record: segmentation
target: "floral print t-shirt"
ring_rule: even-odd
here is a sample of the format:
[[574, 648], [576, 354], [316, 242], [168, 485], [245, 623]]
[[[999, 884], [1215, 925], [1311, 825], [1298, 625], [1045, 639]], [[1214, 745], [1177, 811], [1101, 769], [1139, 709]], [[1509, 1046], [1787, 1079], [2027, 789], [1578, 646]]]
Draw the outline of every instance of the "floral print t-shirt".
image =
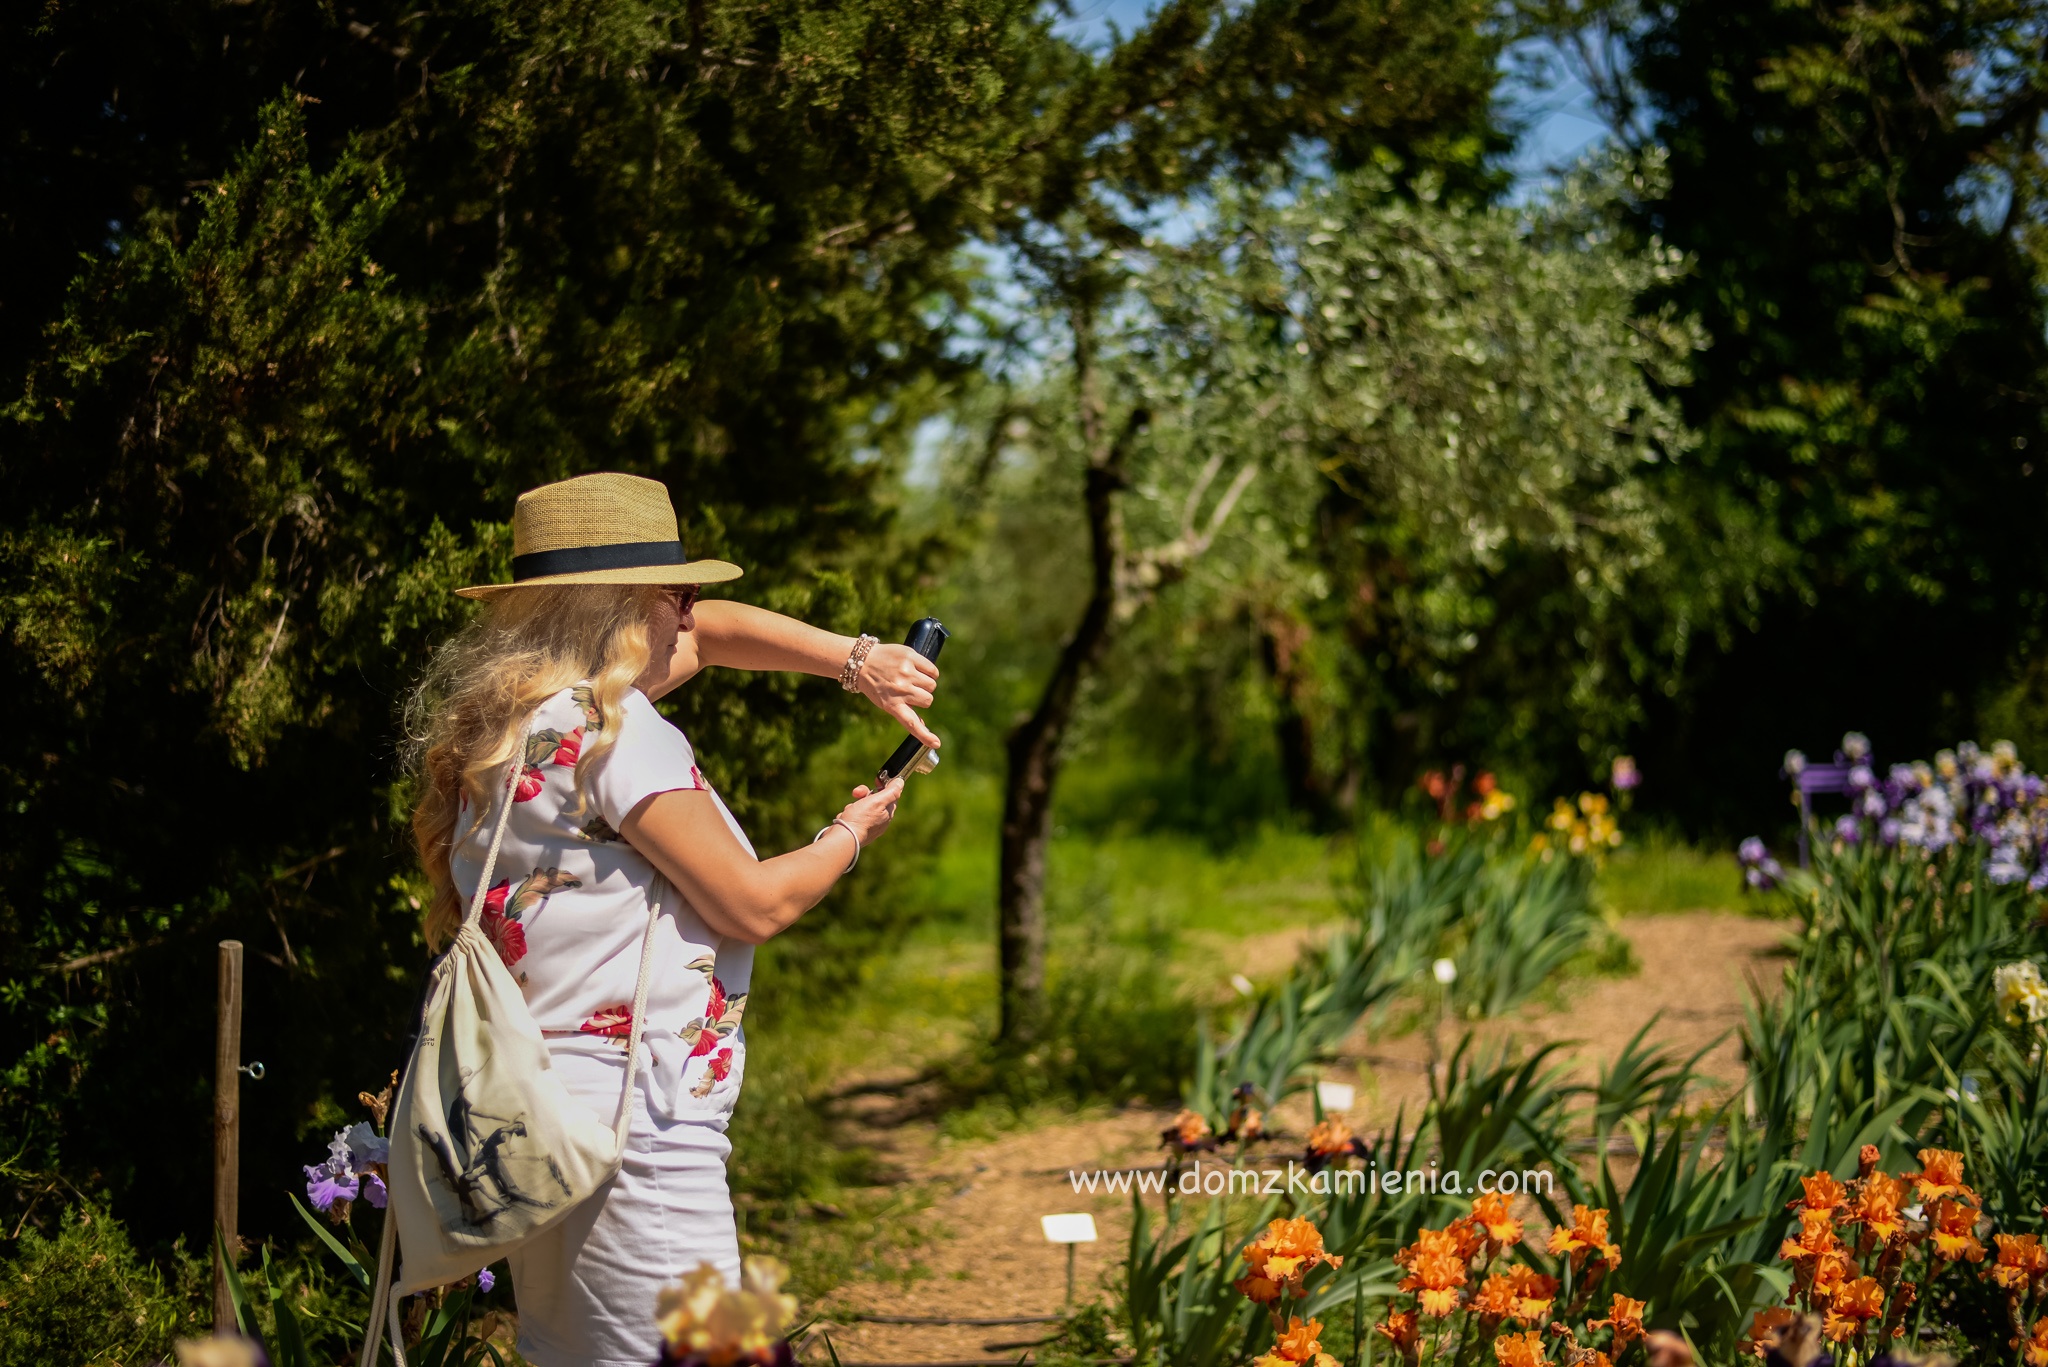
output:
[[[706, 790], [740, 844], [753, 854], [752, 844], [699, 769], [689, 740], [636, 688], [625, 694], [618, 740], [589, 775], [590, 813], [576, 817], [575, 764], [601, 725], [587, 685], [558, 693], [536, 709], [512, 800], [514, 804], [482, 912], [481, 929], [521, 987], [530, 1011], [544, 1033], [626, 1044], [631, 1033], [631, 1010], [650, 901], [658, 906], [644, 1032], [659, 1064], [694, 1097], [706, 1097], [733, 1072], [753, 960], [753, 945], [716, 935], [655, 866], [616, 833], [634, 807], [651, 795], [674, 790]], [[497, 818], [495, 806], [479, 824], [465, 804], [451, 861], [452, 879], [467, 912]]]

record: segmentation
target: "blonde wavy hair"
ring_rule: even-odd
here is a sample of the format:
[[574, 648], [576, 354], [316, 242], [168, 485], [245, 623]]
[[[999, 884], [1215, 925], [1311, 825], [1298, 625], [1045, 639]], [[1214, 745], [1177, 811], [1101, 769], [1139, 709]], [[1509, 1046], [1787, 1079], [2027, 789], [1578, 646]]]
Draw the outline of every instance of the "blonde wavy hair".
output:
[[[616, 742], [626, 693], [652, 660], [652, 625], [668, 608], [668, 590], [653, 586], [576, 584], [524, 588], [494, 597], [476, 619], [436, 651], [427, 673], [408, 701], [409, 768], [419, 797], [412, 818], [413, 837], [433, 892], [423, 918], [428, 948], [437, 954], [461, 926], [464, 909], [450, 872], [451, 851], [477, 831], [492, 810], [525, 723], [537, 706], [563, 689], [588, 681], [595, 720], [589, 722], [574, 773], [576, 800], [571, 816], [580, 821], [590, 810], [585, 775]], [[465, 797], [473, 820], [459, 835], [456, 829]]]

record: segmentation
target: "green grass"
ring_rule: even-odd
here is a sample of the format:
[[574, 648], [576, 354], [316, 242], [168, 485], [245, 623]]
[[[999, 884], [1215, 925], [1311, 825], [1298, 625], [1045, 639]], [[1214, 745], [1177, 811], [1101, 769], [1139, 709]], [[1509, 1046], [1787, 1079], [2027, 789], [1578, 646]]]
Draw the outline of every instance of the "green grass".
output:
[[1701, 910], [1750, 912], [1742, 893], [1741, 876], [1733, 851], [1697, 847], [1655, 831], [1631, 835], [1627, 844], [1608, 859], [1596, 885], [1602, 904], [1623, 916]]
[[[1117, 939], [1143, 938], [1159, 930], [1204, 930], [1239, 935], [1335, 918], [1341, 909], [1332, 880], [1349, 862], [1343, 842], [1270, 824], [1249, 824], [1229, 843], [1173, 830], [1092, 830], [1056, 826], [1048, 863], [1048, 911], [1056, 936], [1102, 931]], [[932, 922], [946, 933], [993, 923], [1001, 797], [993, 776], [941, 771], [928, 788], [905, 799], [945, 803], [951, 814], [949, 834], [922, 892]]]

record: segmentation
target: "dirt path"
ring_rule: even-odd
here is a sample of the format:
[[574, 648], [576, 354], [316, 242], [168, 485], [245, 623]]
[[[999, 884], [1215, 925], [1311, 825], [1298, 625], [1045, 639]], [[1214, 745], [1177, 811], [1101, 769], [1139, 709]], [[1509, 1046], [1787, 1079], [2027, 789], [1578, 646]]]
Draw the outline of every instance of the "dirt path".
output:
[[[1086, 1299], [1121, 1256], [1128, 1225], [1128, 1197], [1074, 1193], [1067, 1170], [1156, 1163], [1158, 1135], [1171, 1114], [1139, 1109], [1094, 1115], [985, 1142], [948, 1145], [924, 1124], [891, 1125], [886, 1105], [868, 1108], [865, 1137], [903, 1170], [946, 1191], [926, 1217], [927, 1242], [919, 1257], [931, 1275], [910, 1286], [857, 1282], [841, 1287], [824, 1309], [836, 1317], [856, 1313], [967, 1317], [1055, 1314], [1064, 1302], [1064, 1251], [1044, 1241], [1038, 1217], [1049, 1212], [1090, 1211], [1102, 1237], [1078, 1249], [1076, 1287]], [[1587, 1077], [1655, 1017], [1651, 1040], [1689, 1055], [1740, 1023], [1747, 975], [1767, 981], [1777, 976], [1771, 954], [1785, 933], [1781, 925], [1722, 913], [1699, 912], [1627, 919], [1620, 924], [1642, 966], [1634, 977], [1572, 983], [1566, 1008], [1535, 1007], [1481, 1028], [1482, 1039], [1512, 1036], [1519, 1042], [1571, 1041], [1562, 1054]], [[837, 1351], [848, 1362], [924, 1362], [998, 1356], [1046, 1332], [1039, 1327], [910, 1326], [849, 1322], [831, 1331]], [[1426, 1097], [1427, 1038], [1413, 1034], [1392, 1040], [1353, 1038], [1331, 1080], [1353, 1081], [1360, 1091], [1350, 1118], [1366, 1130]], [[1743, 1068], [1731, 1038], [1718, 1044], [1701, 1063], [1702, 1071], [1721, 1088], [1739, 1086]], [[1293, 1128], [1305, 1128], [1305, 1116], [1281, 1116]]]

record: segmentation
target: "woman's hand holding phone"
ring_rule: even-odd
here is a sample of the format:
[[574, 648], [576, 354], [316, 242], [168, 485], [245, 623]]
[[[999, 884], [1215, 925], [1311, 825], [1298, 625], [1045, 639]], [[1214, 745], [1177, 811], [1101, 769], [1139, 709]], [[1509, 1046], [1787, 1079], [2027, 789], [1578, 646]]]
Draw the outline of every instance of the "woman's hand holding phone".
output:
[[856, 680], [857, 689], [925, 745], [935, 748], [941, 744], [938, 737], [932, 733], [916, 710], [931, 707], [940, 678], [937, 664], [905, 645], [880, 644], [871, 649]]
[[893, 819], [905, 782], [904, 777], [899, 776], [877, 791], [866, 785], [859, 785], [852, 790], [853, 800], [838, 815], [838, 819], [851, 827], [864, 849], [885, 831]]

